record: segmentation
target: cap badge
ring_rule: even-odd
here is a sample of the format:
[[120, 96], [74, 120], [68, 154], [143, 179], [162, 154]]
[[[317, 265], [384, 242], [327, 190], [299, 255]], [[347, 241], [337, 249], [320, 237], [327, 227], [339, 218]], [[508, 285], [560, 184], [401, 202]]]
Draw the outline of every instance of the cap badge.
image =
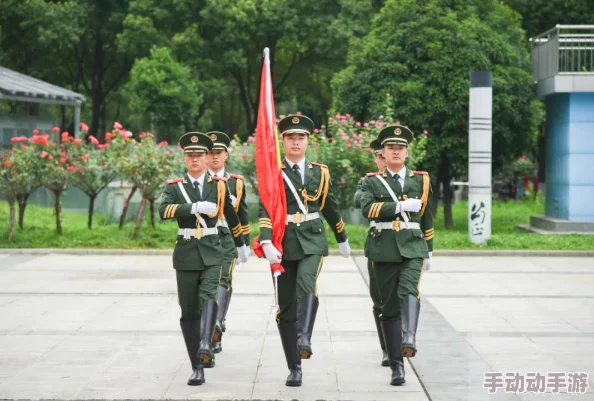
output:
[[198, 137], [196, 136], [192, 136], [191, 138], [191, 142], [195, 143], [198, 142]]
[[293, 125], [294, 124], [298, 124], [299, 123], [299, 119], [298, 117], [294, 117], [292, 120]]

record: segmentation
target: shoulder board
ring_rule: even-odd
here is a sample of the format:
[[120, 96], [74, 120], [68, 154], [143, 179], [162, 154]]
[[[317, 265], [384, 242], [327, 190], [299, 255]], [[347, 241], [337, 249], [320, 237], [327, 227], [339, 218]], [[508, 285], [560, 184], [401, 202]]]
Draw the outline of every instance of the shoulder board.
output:
[[383, 173], [381, 172], [370, 172], [372, 173], [367, 173], [366, 175], [367, 177], [371, 176], [375, 176], [380, 175]]
[[424, 171], [413, 171], [414, 174], [423, 175], [428, 175], [428, 172]]
[[212, 176], [210, 177], [214, 180], [227, 182], [227, 178], [216, 176]]
[[315, 162], [311, 162], [312, 165], [314, 165], [324, 168], [328, 168], [328, 166], [324, 164]]
[[231, 174], [230, 172], [230, 177], [241, 180], [244, 180], [244, 177], [240, 175], [236, 174]]
[[166, 181], [166, 184], [172, 184], [180, 182], [184, 181], [183, 180], [182, 178], [177, 178], [175, 179], [171, 179]]

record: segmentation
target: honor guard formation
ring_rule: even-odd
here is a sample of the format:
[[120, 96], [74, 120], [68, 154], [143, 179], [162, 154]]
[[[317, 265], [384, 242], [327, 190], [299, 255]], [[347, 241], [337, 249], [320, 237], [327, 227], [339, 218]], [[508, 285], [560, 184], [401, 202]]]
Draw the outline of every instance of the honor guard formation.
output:
[[[187, 385], [202, 385], [205, 381], [204, 368], [215, 368], [215, 355], [223, 351], [223, 339], [233, 291], [233, 272], [236, 266], [248, 260], [250, 236], [244, 177], [225, 170], [230, 138], [224, 132], [188, 132], [179, 140], [187, 170], [185, 177], [167, 181], [159, 209], [161, 219], [177, 219], [178, 229], [173, 255], [173, 267], [176, 273], [178, 298], [181, 311], [180, 324], [192, 371]], [[403, 125], [385, 127], [370, 145], [377, 169], [359, 180], [354, 204], [370, 222], [365, 245], [365, 255], [368, 260], [372, 309], [382, 354], [381, 365], [391, 367], [391, 385], [405, 384], [404, 357], [414, 357], [418, 350], [415, 339], [420, 311], [419, 286], [423, 270], [429, 270], [432, 250], [433, 218], [428, 202], [431, 191], [429, 176], [426, 172], [412, 171], [405, 167], [409, 144], [414, 140], [414, 133]], [[313, 331], [319, 304], [317, 283], [328, 248], [325, 224], [333, 231], [342, 257], [349, 257], [351, 252], [344, 223], [334, 197], [331, 173], [326, 165], [305, 158], [314, 123], [304, 115], [290, 115], [277, 122], [285, 156], [281, 163], [283, 186], [287, 211], [281, 251], [273, 245], [274, 225], [260, 198], [259, 217], [260, 236], [254, 240], [254, 252], [277, 268], [274, 273], [278, 306], [275, 318], [289, 372], [285, 385], [302, 386], [302, 361], [314, 357]]]

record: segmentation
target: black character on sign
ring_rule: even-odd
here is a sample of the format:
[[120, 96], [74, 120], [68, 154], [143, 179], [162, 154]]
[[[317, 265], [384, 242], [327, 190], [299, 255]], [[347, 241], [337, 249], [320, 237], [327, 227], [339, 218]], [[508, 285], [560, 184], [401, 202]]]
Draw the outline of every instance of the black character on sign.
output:
[[475, 204], [471, 207], [471, 213], [472, 235], [479, 235], [483, 234], [483, 229], [482, 224], [484, 223], [486, 216], [485, 205], [482, 201], [479, 205]]

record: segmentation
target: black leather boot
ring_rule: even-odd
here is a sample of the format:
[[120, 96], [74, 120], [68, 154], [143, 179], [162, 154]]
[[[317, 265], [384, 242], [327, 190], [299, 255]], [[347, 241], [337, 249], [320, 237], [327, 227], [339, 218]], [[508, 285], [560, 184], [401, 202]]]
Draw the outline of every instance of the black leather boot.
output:
[[213, 300], [208, 300], [203, 306], [201, 314], [201, 320], [200, 324], [201, 328], [201, 338], [200, 347], [198, 351], [198, 355], [201, 362], [205, 368], [209, 368], [214, 367], [214, 352], [212, 344], [212, 340], [217, 314], [217, 303]]
[[379, 309], [373, 308], [373, 313], [379, 340], [381, 349], [383, 354], [382, 357], [381, 366], [385, 366], [385, 367], [389, 366], [389, 361], [388, 356], [386, 350], [384, 338], [379, 316], [381, 312]]
[[222, 338], [223, 332], [222, 327], [222, 323], [227, 306], [228, 301], [227, 290], [224, 286], [218, 286], [218, 309], [213, 338], [213, 349], [214, 353], [220, 353], [222, 350]]
[[229, 308], [230, 302], [231, 297], [233, 292], [233, 288], [232, 287], [228, 289], [227, 294], [227, 301], [226, 305], [221, 324], [222, 329], [222, 333], [226, 331], [226, 316]]
[[181, 321], [180, 324], [186, 347], [191, 364], [193, 372], [188, 381], [187, 384], [191, 386], [196, 386], [201, 385], [205, 382], [204, 371], [202, 366], [198, 357], [198, 352], [200, 340], [200, 322], [196, 320], [197, 321]]
[[402, 342], [402, 353], [404, 357], [414, 357], [417, 351], [416, 346], [416, 338], [415, 340], [420, 311], [420, 301], [415, 295], [408, 295], [404, 300], [401, 305], [402, 331], [403, 335]]
[[297, 351], [301, 359], [309, 359], [313, 353], [311, 346], [311, 339], [314, 325], [319, 303], [318, 298], [313, 294], [307, 294], [297, 299], [297, 333], [298, 337], [297, 342]]
[[301, 361], [297, 354], [297, 323], [292, 323], [281, 322], [277, 324], [283, 348], [290, 373], [286, 380], [286, 386], [301, 386], [302, 380]]
[[401, 320], [389, 320], [387, 321], [381, 321], [381, 325], [384, 336], [387, 354], [388, 354], [389, 364], [392, 371], [391, 378], [391, 385], [402, 385], [405, 381], [404, 363], [402, 353], [402, 341]]

